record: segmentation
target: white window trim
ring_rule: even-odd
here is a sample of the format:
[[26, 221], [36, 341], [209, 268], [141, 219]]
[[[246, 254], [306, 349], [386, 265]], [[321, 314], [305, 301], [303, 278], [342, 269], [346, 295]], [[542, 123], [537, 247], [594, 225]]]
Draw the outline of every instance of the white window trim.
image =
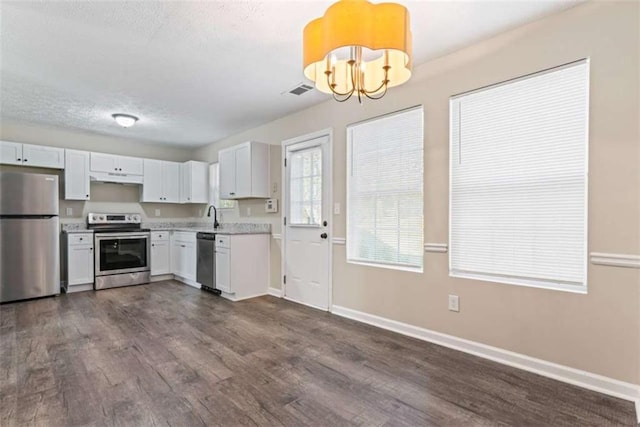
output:
[[590, 98], [590, 58], [583, 58], [571, 62], [493, 84], [451, 96], [449, 104], [449, 209], [448, 216], [449, 224], [448, 237], [450, 246], [452, 239], [451, 233], [452, 215], [452, 207], [453, 161], [452, 149], [453, 137], [451, 119], [453, 101], [462, 96], [529, 78], [538, 76], [542, 74], [559, 70], [584, 62], [587, 66], [586, 71], [586, 77], [587, 81], [586, 90], [587, 99], [586, 104], [585, 136], [586, 142], [584, 146], [585, 152], [585, 200], [584, 219], [585, 223], [584, 242], [583, 271], [585, 280], [583, 285], [572, 285], [557, 281], [516, 278], [494, 275], [488, 275], [453, 270], [451, 263], [451, 251], [449, 251], [448, 263], [449, 277], [475, 280], [487, 282], [512, 285], [580, 294], [588, 294], [588, 258], [589, 250], [588, 246], [589, 224], [588, 220], [589, 194], [589, 143], [590, 139], [589, 128]]
[[[417, 105], [411, 107], [374, 117], [348, 125], [346, 131], [347, 146], [346, 189], [346, 195], [347, 205], [345, 210], [346, 220], [346, 233], [350, 228], [350, 203], [347, 202], [350, 200], [351, 176], [350, 171], [352, 163], [352, 139], [349, 135], [350, 127], [356, 125], [406, 112], [416, 109], [423, 109], [423, 200], [423, 234], [422, 238], [424, 246], [424, 153], [424, 109], [423, 105]], [[349, 259], [348, 255], [345, 257], [348, 264], [358, 265], [362, 266], [402, 271], [414, 273], [424, 273], [424, 251], [422, 251], [423, 261], [421, 267], [414, 267], [403, 265], [379, 262], [372, 262], [364, 260], [353, 259]]]

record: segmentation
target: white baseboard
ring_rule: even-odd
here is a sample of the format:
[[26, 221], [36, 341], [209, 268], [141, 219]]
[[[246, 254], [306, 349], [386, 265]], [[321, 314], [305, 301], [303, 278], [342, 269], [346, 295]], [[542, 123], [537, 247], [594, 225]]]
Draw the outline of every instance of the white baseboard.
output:
[[72, 293], [86, 291], [93, 291], [94, 289], [94, 283], [89, 283], [91, 284], [73, 285], [68, 286], [66, 293]]
[[166, 275], [162, 275], [152, 276], [150, 278], [150, 283], [169, 280], [174, 279], [174, 275], [172, 274], [164, 274]]
[[348, 308], [334, 305], [331, 313], [344, 317], [429, 342], [471, 354], [503, 364], [591, 390], [634, 402], [636, 406], [636, 413], [640, 423], [640, 385], [633, 384], [550, 362], [499, 348], [441, 333]]
[[282, 297], [282, 290], [280, 289], [269, 287], [268, 290], [268, 295], [269, 295], [280, 298]]
[[199, 289], [201, 288], [201, 285], [200, 284], [196, 282], [182, 277], [178, 275], [174, 275], [174, 280], [178, 281], [189, 286]]

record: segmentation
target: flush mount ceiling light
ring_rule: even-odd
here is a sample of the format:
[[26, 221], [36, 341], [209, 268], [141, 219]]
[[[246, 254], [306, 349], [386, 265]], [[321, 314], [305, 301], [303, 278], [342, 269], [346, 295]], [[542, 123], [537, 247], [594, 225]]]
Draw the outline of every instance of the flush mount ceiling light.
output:
[[132, 115], [126, 114], [118, 113], [116, 114], [112, 114], [113, 119], [121, 126], [125, 128], [128, 128], [132, 126], [138, 121], [138, 117]]
[[305, 76], [314, 82], [319, 91], [333, 95], [334, 99], [340, 102], [344, 102], [356, 94], [360, 104], [365, 98], [380, 99], [385, 95], [388, 88], [402, 84], [411, 77], [412, 42], [409, 13], [404, 6], [393, 3], [373, 4], [365, 0], [341, 0], [328, 8], [323, 16], [308, 23], [304, 30], [303, 39], [303, 60]]

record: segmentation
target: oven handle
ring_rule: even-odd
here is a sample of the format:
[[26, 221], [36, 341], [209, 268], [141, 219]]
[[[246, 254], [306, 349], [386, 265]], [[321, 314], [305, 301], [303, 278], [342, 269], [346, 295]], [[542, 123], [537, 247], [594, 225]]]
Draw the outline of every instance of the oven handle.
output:
[[96, 240], [112, 240], [113, 238], [124, 239], [134, 239], [143, 238], [150, 239], [150, 233], [137, 234], [125, 233], [127, 234], [111, 233], [106, 234], [96, 234], [95, 236]]

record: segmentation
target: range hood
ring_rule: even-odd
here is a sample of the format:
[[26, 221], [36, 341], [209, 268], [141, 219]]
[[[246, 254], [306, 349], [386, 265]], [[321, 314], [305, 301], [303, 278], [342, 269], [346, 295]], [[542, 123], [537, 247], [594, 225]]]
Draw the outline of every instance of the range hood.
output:
[[143, 175], [138, 175], [122, 173], [102, 172], [90, 171], [90, 180], [94, 182], [116, 183], [123, 184], [143, 184]]

